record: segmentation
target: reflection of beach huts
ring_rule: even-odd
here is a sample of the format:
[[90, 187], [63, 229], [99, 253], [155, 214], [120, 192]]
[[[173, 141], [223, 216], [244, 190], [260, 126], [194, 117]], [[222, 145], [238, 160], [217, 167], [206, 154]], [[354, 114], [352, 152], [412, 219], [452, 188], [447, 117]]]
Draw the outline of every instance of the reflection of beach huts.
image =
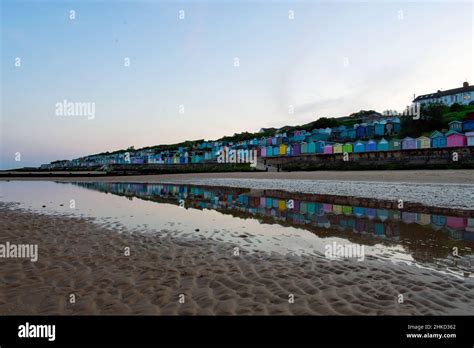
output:
[[352, 206], [348, 206], [344, 205], [342, 208], [342, 212], [347, 215], [351, 215], [352, 213]]
[[431, 215], [431, 223], [432, 225], [442, 227], [446, 225], [447, 220], [445, 216], [439, 215]]
[[388, 151], [389, 149], [389, 143], [383, 138], [378, 142], [377, 147], [377, 151]]
[[405, 137], [401, 142], [401, 146], [402, 150], [407, 150], [416, 149], [416, 140], [410, 137]]
[[431, 147], [430, 144], [431, 143], [430, 138], [429, 138], [425, 136], [421, 136], [416, 139], [416, 148], [419, 149], [426, 149]]
[[389, 214], [388, 210], [382, 209], [377, 209], [377, 218], [378, 218], [382, 221], [388, 220]]
[[466, 138], [464, 135], [457, 132], [453, 130], [450, 130], [450, 131], [446, 133], [447, 145], [447, 147], [457, 147], [466, 146], [467, 142]]
[[373, 219], [375, 218], [377, 213], [376, 210], [377, 209], [371, 208], [365, 208], [365, 214], [369, 219]]
[[333, 152], [334, 154], [338, 153], [342, 153], [343, 151], [343, 145], [339, 143], [337, 143], [333, 145]]
[[417, 216], [417, 220], [416, 222], [421, 225], [429, 225], [431, 222], [431, 216], [428, 214], [423, 213], [419, 213]]
[[407, 224], [415, 223], [417, 220], [417, 214], [412, 212], [408, 212], [404, 211], [403, 213], [402, 211], [402, 221], [406, 223]]
[[463, 217], [458, 217], [448, 216], [447, 219], [447, 224], [446, 222], [447, 227], [454, 229], [464, 229], [466, 226], [467, 228], [467, 219]]
[[353, 214], [358, 217], [360, 217], [364, 215], [365, 213], [365, 208], [361, 207], [353, 207]]
[[342, 212], [342, 206], [340, 205], [333, 204], [332, 207], [332, 212], [336, 214], [341, 214]]
[[384, 224], [379, 222], [375, 222], [377, 223], [374, 223], [374, 234], [380, 237], [385, 237], [385, 231]]
[[446, 138], [443, 133], [442, 133], [438, 131], [434, 131], [430, 136], [431, 140], [431, 147], [434, 148], [443, 148], [447, 146]]

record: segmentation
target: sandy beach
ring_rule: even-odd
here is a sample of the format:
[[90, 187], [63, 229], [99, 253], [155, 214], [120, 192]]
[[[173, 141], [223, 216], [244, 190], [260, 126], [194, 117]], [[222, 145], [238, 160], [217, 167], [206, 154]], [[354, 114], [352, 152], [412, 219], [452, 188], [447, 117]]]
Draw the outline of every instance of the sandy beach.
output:
[[[0, 242], [38, 244], [39, 256], [37, 263], [22, 259], [1, 259], [0, 278], [0, 315], [37, 314], [61, 314], [72, 315], [87, 314], [218, 315], [298, 314], [339, 315], [452, 314], [456, 315], [471, 314], [474, 306], [474, 282], [472, 278], [460, 279], [422, 268], [367, 259], [363, 262], [351, 261], [332, 261], [322, 257], [256, 253], [250, 254], [241, 248], [239, 256], [234, 256], [232, 245], [201, 240], [191, 242], [168, 236], [146, 235], [106, 229], [89, 219], [47, 215], [21, 210], [14, 206], [0, 203]], [[76, 294], [76, 304], [69, 303], [70, 294]], [[404, 303], [397, 303], [399, 293], [403, 295]], [[130, 256], [123, 255], [126, 247], [130, 247]], [[288, 301], [290, 293], [294, 295], [294, 304]], [[184, 294], [184, 303], [179, 302], [180, 294]]]
[[[319, 171], [297, 172], [243, 172], [209, 173], [171, 174], [157, 175], [92, 177], [70, 178], [34, 178], [34, 180], [79, 181], [93, 181], [97, 182], [101, 181], [114, 182], [139, 182], [152, 183], [173, 180], [220, 179], [283, 179], [306, 180], [361, 181], [375, 182], [418, 183], [435, 183], [458, 184], [474, 184], [474, 170], [464, 169], [458, 170], [400, 170], [396, 171], [392, 170], [362, 171]], [[32, 180], [26, 177], [15, 177], [14, 180]], [[9, 178], [2, 177], [0, 180], [9, 180]]]

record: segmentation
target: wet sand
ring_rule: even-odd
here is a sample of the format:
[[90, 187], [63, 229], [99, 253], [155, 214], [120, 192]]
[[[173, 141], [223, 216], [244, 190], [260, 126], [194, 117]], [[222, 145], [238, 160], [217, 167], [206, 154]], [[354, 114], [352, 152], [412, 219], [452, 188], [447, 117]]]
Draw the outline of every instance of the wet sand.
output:
[[[83, 314], [222, 315], [297, 314], [340, 315], [451, 314], [456, 315], [471, 314], [474, 307], [474, 280], [470, 278], [459, 278], [416, 267], [367, 259], [361, 263], [354, 260], [336, 261], [316, 256], [285, 256], [273, 253], [247, 253], [241, 248], [239, 256], [234, 256], [233, 245], [202, 240], [192, 242], [169, 236], [147, 235], [110, 230], [84, 219], [61, 216], [44, 215], [11, 208], [0, 202], [0, 242], [39, 244], [39, 258], [37, 262], [21, 259], [0, 259], [0, 315], [27, 314], [59, 314], [74, 315]], [[70, 294], [76, 294], [76, 304], [69, 303]], [[124, 256], [124, 247], [130, 247], [130, 256]], [[397, 303], [399, 293], [403, 295], [404, 303]], [[180, 294], [184, 294], [185, 303], [179, 303]], [[288, 301], [290, 293], [294, 295], [294, 304]]]

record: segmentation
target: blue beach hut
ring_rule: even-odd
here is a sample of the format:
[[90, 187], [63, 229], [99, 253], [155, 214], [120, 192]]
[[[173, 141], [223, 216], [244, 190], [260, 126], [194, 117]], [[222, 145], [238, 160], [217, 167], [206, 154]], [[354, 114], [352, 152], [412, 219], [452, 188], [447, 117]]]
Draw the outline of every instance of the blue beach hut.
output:
[[366, 144], [366, 152], [376, 151], [377, 149], [376, 143], [373, 139], [369, 140]]
[[360, 153], [365, 151], [365, 144], [361, 141], [357, 141], [354, 145], [353, 151], [355, 152], [353, 153]]

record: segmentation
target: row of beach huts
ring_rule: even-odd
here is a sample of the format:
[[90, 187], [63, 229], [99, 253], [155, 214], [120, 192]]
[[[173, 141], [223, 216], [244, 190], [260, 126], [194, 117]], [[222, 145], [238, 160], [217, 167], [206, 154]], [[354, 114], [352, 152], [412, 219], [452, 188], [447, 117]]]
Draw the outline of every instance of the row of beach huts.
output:
[[430, 136], [421, 136], [417, 138], [410, 138], [398, 139], [397, 136], [400, 132], [400, 119], [396, 117], [371, 122], [330, 128], [316, 129], [312, 131], [297, 130], [289, 134], [282, 132], [269, 137], [256, 138], [237, 142], [225, 141], [206, 141], [196, 144], [192, 148], [186, 147], [180, 147], [170, 150], [159, 151], [155, 149], [133, 150], [114, 153], [87, 156], [71, 160], [58, 161], [42, 165], [41, 169], [49, 169], [69, 167], [86, 167], [101, 166], [113, 164], [190, 164], [215, 162], [225, 146], [230, 150], [257, 150], [257, 157], [296, 156], [310, 154], [329, 154], [408, 150], [417, 149], [474, 146], [474, 120], [456, 121], [449, 123], [449, 132], [434, 131]]

